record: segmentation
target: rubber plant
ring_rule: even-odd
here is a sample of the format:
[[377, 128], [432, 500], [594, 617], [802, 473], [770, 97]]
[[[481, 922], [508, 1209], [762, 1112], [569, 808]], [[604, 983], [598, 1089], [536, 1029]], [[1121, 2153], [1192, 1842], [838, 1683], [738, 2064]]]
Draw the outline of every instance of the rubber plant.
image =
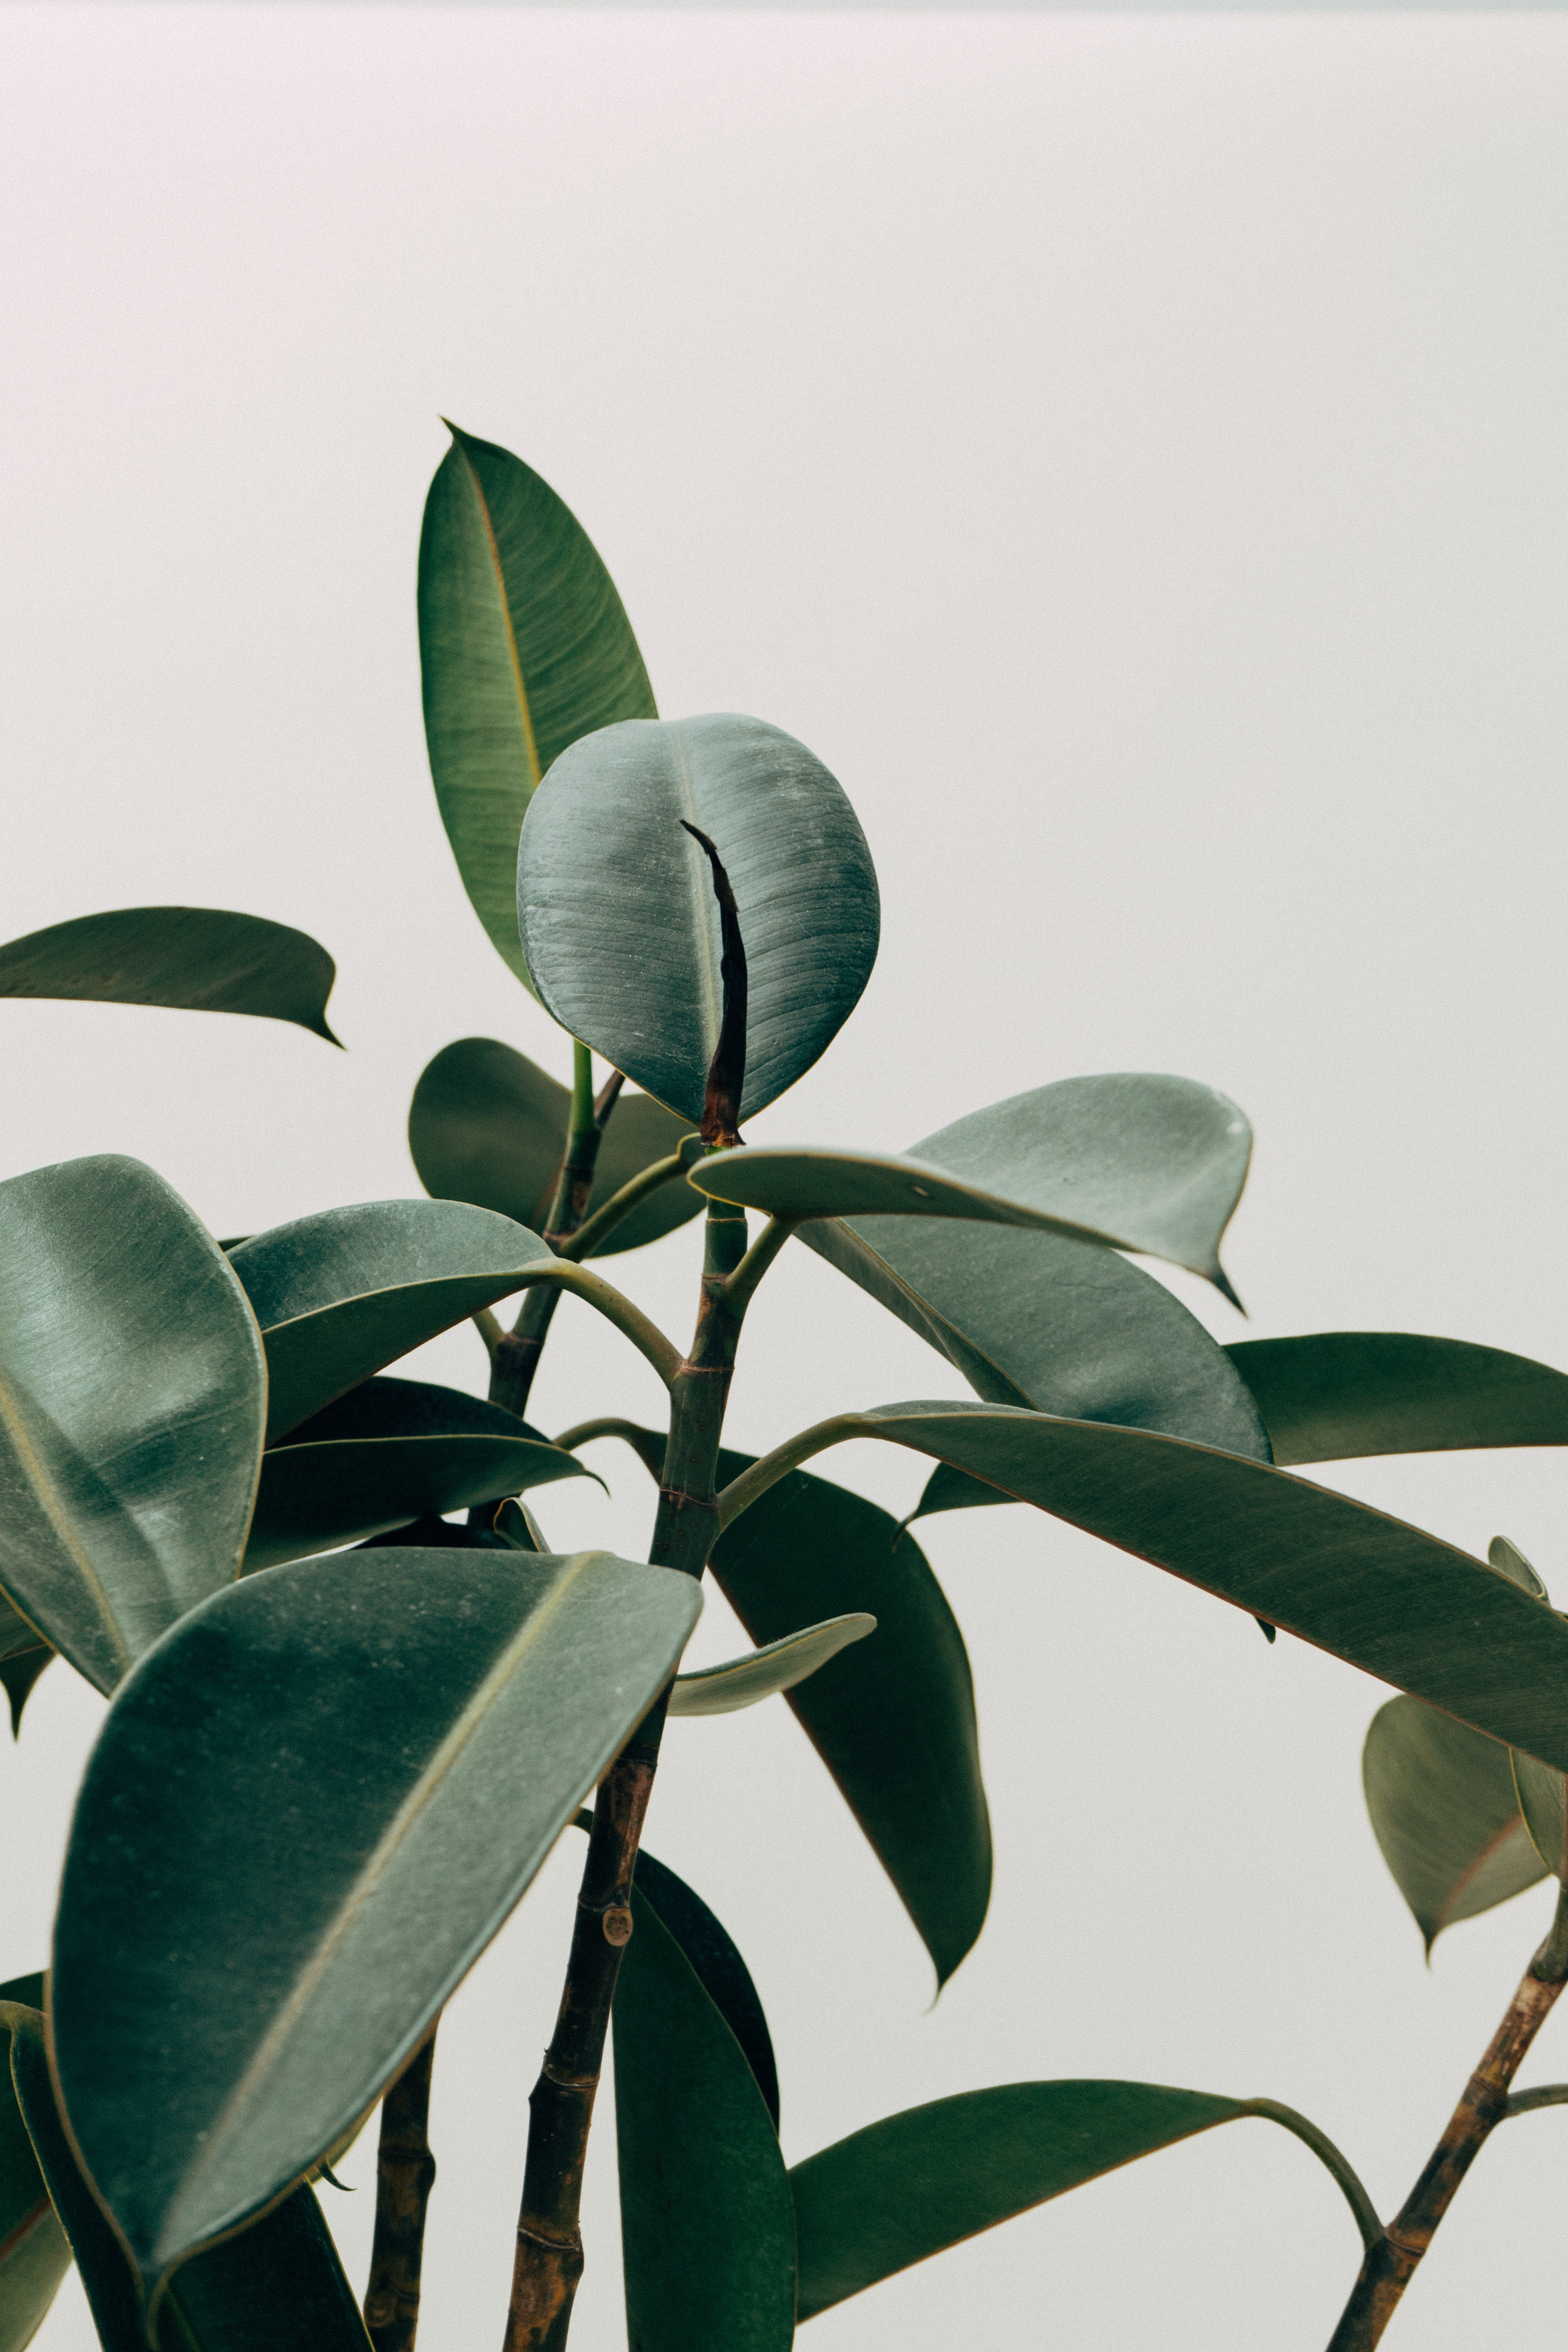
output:
[[[1265, 2097], [1122, 2080], [996, 2084], [884, 2117], [786, 2169], [769, 2030], [742, 1955], [702, 1898], [643, 1848], [665, 1724], [785, 1695], [946, 1982], [982, 1932], [993, 1864], [963, 1634], [908, 1526], [807, 1465], [850, 1437], [907, 1448], [931, 1465], [915, 1517], [1020, 1502], [1090, 1533], [1393, 1685], [1363, 1759], [1374, 1831], [1426, 1939], [1568, 1864], [1568, 1627], [1512, 1545], [1481, 1560], [1297, 1474], [1360, 1454], [1568, 1442], [1568, 1378], [1457, 1339], [1352, 1331], [1220, 1345], [1130, 1254], [1191, 1269], [1231, 1297], [1218, 1252], [1249, 1162], [1246, 1117], [1202, 1083], [1144, 1074], [1057, 1077], [891, 1153], [858, 1136], [832, 1148], [746, 1143], [743, 1129], [826, 1052], [867, 985], [879, 930], [873, 860], [846, 793], [812, 752], [771, 724], [731, 714], [662, 720], [616, 590], [580, 525], [543, 480], [503, 449], [456, 431], [427, 501], [417, 578], [425, 718], [437, 798], [468, 897], [501, 957], [574, 1041], [569, 1092], [502, 1042], [469, 1037], [437, 1054], [413, 1092], [409, 1142], [427, 1197], [334, 1208], [239, 1242], [222, 1241], [147, 1167], [108, 1156], [34, 1171], [0, 1187], [0, 1664], [15, 1712], [57, 1654], [111, 1701], [76, 1801], [48, 1969], [2, 1987], [11, 2074], [0, 2109], [0, 2352], [26, 2344], [73, 2259], [110, 2352], [408, 2351], [417, 2327], [437, 2029], [443, 2007], [564, 1833], [587, 1834], [555, 2031], [531, 2098], [506, 2352], [559, 2352], [584, 2263], [577, 2206], [606, 2039], [613, 2023], [626, 2301], [636, 2352], [780, 2352], [810, 2318], [975, 2232], [1200, 2132], [1259, 2118], [1293, 2133], [1342, 2189], [1359, 2239], [1333, 2352], [1375, 2344], [1479, 2147], [1502, 2119], [1568, 2092], [1510, 2090], [1521, 2057], [1568, 1979], [1568, 1897], [1405, 2207], [1383, 2223], [1347, 2159], [1310, 2120]], [[100, 998], [284, 1018], [326, 1040], [331, 960], [298, 932], [216, 910], [143, 908], [71, 921], [0, 950], [0, 992]], [[752, 1459], [724, 1447], [725, 1397], [756, 1289], [794, 1241], [928, 1340], [973, 1400], [857, 1403]], [[548, 1438], [526, 1415], [561, 1293], [580, 1297], [655, 1369], [669, 1398], [660, 1429], [605, 1414]], [[530, 1503], [599, 1438], [621, 1439], [657, 1487], [646, 1559], [552, 1551]], [[374, 2254], [363, 2311], [349, 2289], [312, 2186], [380, 2105]], [[667, 1337], [593, 1265], [702, 1219], [691, 1335]], [[485, 1399], [388, 1371], [422, 1341], [471, 1318], [489, 1356]], [[757, 1646], [728, 1664], [679, 1671], [710, 1575]]]

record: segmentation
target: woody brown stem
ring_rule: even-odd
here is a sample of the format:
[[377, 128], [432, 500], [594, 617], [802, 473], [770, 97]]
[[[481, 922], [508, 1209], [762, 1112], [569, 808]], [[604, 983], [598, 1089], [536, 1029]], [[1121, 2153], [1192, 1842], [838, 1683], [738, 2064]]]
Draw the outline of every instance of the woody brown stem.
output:
[[426, 2213], [437, 2168], [428, 2142], [428, 2116], [436, 2031], [435, 2027], [384, 2097], [377, 2162], [377, 2190], [372, 2263], [363, 2307], [365, 2326], [375, 2352], [413, 2352], [417, 2326]]
[[1510, 2084], [1568, 1979], [1568, 1891], [1561, 1892], [1552, 1928], [1534, 1957], [1485, 2055], [1473, 2074], [1442, 2137], [1403, 2208], [1369, 2252], [1327, 2352], [1365, 2352], [1378, 2343], [1460, 2184], [1488, 2137], [1510, 2109]]

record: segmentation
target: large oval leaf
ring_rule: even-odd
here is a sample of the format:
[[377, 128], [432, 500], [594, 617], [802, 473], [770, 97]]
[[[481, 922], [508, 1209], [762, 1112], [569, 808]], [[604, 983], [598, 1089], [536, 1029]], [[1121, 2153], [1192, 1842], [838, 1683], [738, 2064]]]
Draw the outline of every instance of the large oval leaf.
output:
[[748, 1968], [726, 1928], [690, 1886], [644, 1848], [639, 1851], [635, 1866], [636, 1884], [681, 1951], [742, 2051], [776, 2130], [779, 2122], [780, 2102], [776, 2064], [765, 2015]]
[[1423, 1934], [1428, 1954], [1443, 1928], [1480, 1914], [1540, 1881], [1546, 1874], [1521, 1816], [1507, 1748], [1411, 1697], [1401, 1695], [1380, 1708], [1368, 1730], [1363, 1759], [1363, 1786], [1368, 1811], [1383, 1857]]
[[677, 1676], [671, 1690], [668, 1711], [671, 1717], [702, 1717], [739, 1711], [796, 1686], [851, 1644], [876, 1631], [876, 1619], [866, 1612], [850, 1612], [805, 1628], [742, 1656]]
[[0, 946], [0, 995], [120, 1003], [242, 1013], [288, 1021], [337, 1045], [324, 1013], [336, 970], [327, 951], [305, 933], [254, 916], [211, 908], [153, 907], [115, 910], [67, 921]]
[[[920, 1548], [885, 1512], [856, 1494], [798, 1471], [770, 1488], [721, 1538], [709, 1563], [715, 1580], [754, 1642], [778, 1640], [806, 1614], [864, 1611], [878, 1622], [876, 1639], [856, 1645], [786, 1694], [787, 1701], [854, 1813], [926, 1945], [942, 1984], [951, 1976], [979, 1935], [990, 1896], [992, 1850], [969, 1664], [959, 1626]], [[720, 1474], [731, 1479], [749, 1466], [750, 1457], [725, 1452]]]
[[[543, 1231], [566, 1141], [571, 1099], [568, 1090], [510, 1047], [491, 1039], [460, 1039], [436, 1055], [416, 1084], [409, 1116], [409, 1149], [421, 1181], [433, 1197], [469, 1202]], [[690, 1125], [648, 1096], [623, 1094], [614, 1107], [600, 1146], [588, 1213], [658, 1160], [674, 1153]], [[600, 1257], [635, 1248], [676, 1229], [701, 1212], [704, 1199], [679, 1178], [641, 1202], [588, 1255]]]
[[655, 1906], [645, 1883], [632, 1891], [633, 1933], [617, 1979], [613, 2015], [616, 2130], [628, 2339], [641, 2352], [788, 2352], [795, 2327], [795, 2231], [789, 2187], [773, 2121], [745, 2055]]
[[254, 1236], [233, 1249], [227, 1261], [248, 1296], [265, 1340], [269, 1387], [267, 1430], [269, 1443], [391, 1361], [513, 1291], [530, 1267], [556, 1263], [555, 1254], [539, 1235], [506, 1218], [460, 1202], [412, 1200], [357, 1204], [310, 1216]]
[[0, 1183], [0, 1587], [39, 1633], [103, 1692], [186, 1610], [236, 1575], [255, 1496], [267, 1387], [259, 1338], [230, 1263], [186, 1206], [153, 1171], [130, 1159], [105, 1156], [63, 1163]]
[[[369, 2337], [312, 2190], [302, 2184], [253, 2227], [195, 2257], [177, 2273], [153, 2323], [159, 2345], [179, 2352], [368, 2352]], [[49, 2074], [42, 2017], [22, 2011], [13, 2026], [11, 2067], [16, 2090], [74, 2254], [104, 2352], [147, 2352], [148, 2336], [132, 2272], [78, 2165], [60, 2118]]]
[[[78, 2147], [147, 2285], [302, 2175], [363, 2115], [517, 1902], [557, 1836], [672, 1672], [701, 1603], [693, 1580], [591, 1552], [570, 1559], [490, 1550], [379, 1549], [310, 1559], [247, 1579], [194, 1612], [142, 1664], [116, 1701], [90, 1758], [72, 1824], [56, 1930], [52, 2019], [59, 2083]], [[245, 1954], [246, 2000], [235, 2002], [235, 1954]]]
[[581, 740], [558, 761], [527, 811], [518, 864], [518, 921], [537, 993], [556, 1020], [693, 1126], [700, 1122], [722, 1010], [721, 923], [706, 856], [681, 822], [689, 819], [714, 841], [737, 899], [749, 976], [743, 1118], [769, 1105], [818, 1059], [860, 998], [876, 956], [879, 917], [876, 877], [861, 827], [838, 783], [801, 743], [760, 720], [720, 714], [678, 722], [631, 722]]
[[[71, 2251], [58, 2219], [14, 2089], [8, 2063], [0, 2068], [0, 2352], [22, 2352], [40, 2326], [71, 2261]], [[38, 2011], [44, 1997], [42, 1975], [35, 1974], [0, 1984], [0, 2053], [4, 2053], [6, 2031]]]
[[1233, 1344], [1226, 1351], [1253, 1394], [1269, 1434], [1276, 1461], [1283, 1465], [1424, 1451], [1568, 1444], [1568, 1375], [1515, 1354], [1460, 1341], [1403, 1333], [1335, 1332]]
[[253, 1525], [245, 1559], [247, 1573], [397, 1528], [425, 1516], [484, 1505], [563, 1477], [591, 1475], [569, 1454], [538, 1438], [476, 1434], [377, 1438], [283, 1445], [265, 1454]]
[[619, 720], [654, 718], [657, 709], [640, 655], [610, 576], [575, 518], [540, 477], [510, 452], [452, 427], [453, 445], [434, 478], [426, 501], [419, 551], [417, 604], [426, 740], [437, 802], [465, 887], [491, 940], [517, 976], [531, 988], [519, 943], [514, 899], [518, 840], [531, 793], [559, 754], [580, 736]]
[[1161, 1257], [1205, 1276], [1235, 1298], [1218, 1259], [1218, 1244], [1245, 1183], [1251, 1147], [1251, 1129], [1236, 1105], [1211, 1088], [1177, 1077], [1120, 1074], [1058, 1082], [992, 1105], [929, 1137], [901, 1158], [814, 1148], [766, 1146], [710, 1156], [690, 1180], [710, 1195], [789, 1218], [901, 1216], [963, 1219], [1030, 1227]]
[[[1415, 1528], [1273, 1467], [1152, 1433], [975, 1404], [922, 1402], [836, 1416], [784, 1450], [796, 1460], [850, 1437], [878, 1437], [942, 1459], [1327, 1650], [1562, 1771], [1568, 1768], [1568, 1624], [1500, 1572]], [[720, 1502], [728, 1525], [751, 1491], [743, 1475]]]

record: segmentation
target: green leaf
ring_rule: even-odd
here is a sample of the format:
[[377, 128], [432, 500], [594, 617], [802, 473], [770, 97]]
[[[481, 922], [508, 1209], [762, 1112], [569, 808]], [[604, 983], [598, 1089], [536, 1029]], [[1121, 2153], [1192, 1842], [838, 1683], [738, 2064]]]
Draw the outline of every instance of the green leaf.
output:
[[283, 1445], [266, 1454], [245, 1568], [249, 1572], [406, 1526], [422, 1516], [482, 1505], [560, 1478], [594, 1475], [573, 1457], [541, 1439], [473, 1434], [384, 1438]]
[[235, 1249], [228, 1261], [249, 1297], [266, 1345], [269, 1389], [267, 1432], [269, 1444], [370, 1375], [445, 1329], [512, 1293], [529, 1268], [556, 1263], [555, 1253], [536, 1234], [490, 1212], [457, 1202], [410, 1200], [359, 1204], [310, 1216], [257, 1235]]
[[[195, 1612], [143, 1662], [110, 1709], [78, 1797], [56, 1927], [52, 2025], [60, 2088], [84, 2163], [150, 2288], [184, 2256], [258, 2210], [314, 2165], [368, 2109], [526, 1889], [552, 1844], [673, 1671], [701, 1603], [693, 1580], [596, 1553], [542, 1558], [495, 1549], [381, 1549], [309, 1559], [247, 1579]], [[246, 2000], [235, 2003], [235, 1954], [245, 1955]]]
[[335, 962], [315, 940], [298, 930], [250, 915], [209, 908], [157, 907], [121, 909], [69, 920], [0, 946], [0, 996], [104, 1002], [234, 1013], [289, 1021], [335, 1045], [324, 1011], [335, 977]]
[[1568, 1885], [1568, 1802], [1563, 1774], [1517, 1750], [1512, 1755], [1512, 1775], [1519, 1806], [1531, 1843], [1543, 1868], [1542, 1874], [1551, 1874]]
[[[510, 1047], [493, 1040], [471, 1037], [445, 1047], [427, 1066], [416, 1085], [409, 1114], [409, 1149], [421, 1181], [433, 1197], [469, 1202], [542, 1231], [566, 1142], [571, 1093]], [[648, 1096], [622, 1094], [612, 1111], [600, 1148], [589, 1213], [652, 1163], [674, 1152], [690, 1126]], [[644, 1245], [700, 1213], [704, 1200], [685, 1181], [674, 1180], [646, 1199], [588, 1255], [605, 1256]]]
[[720, 916], [704, 853], [681, 824], [689, 818], [714, 840], [737, 898], [748, 971], [747, 1051], [742, 1118], [760, 1112], [816, 1062], [853, 1009], [868, 981], [879, 941], [879, 898], [869, 852], [849, 802], [829, 772], [795, 739], [756, 719], [718, 714], [674, 723], [631, 722], [585, 739], [562, 756], [528, 811], [518, 860], [518, 915], [525, 953], [540, 999], [563, 1025], [689, 1123], [699, 1124], [722, 1008]]
[[1372, 1719], [1363, 1750], [1363, 1779], [1368, 1811], [1383, 1857], [1423, 1934], [1427, 1953], [1443, 1929], [1505, 1901], [1546, 1875], [1521, 1819], [1507, 1748], [1414, 1698], [1401, 1696], [1386, 1703]]
[[876, 1631], [876, 1618], [864, 1612], [852, 1612], [815, 1624], [737, 1658], [677, 1676], [668, 1709], [671, 1717], [693, 1717], [721, 1715], [748, 1707], [773, 1695], [794, 1688], [850, 1644]]
[[1284, 1465], [1413, 1452], [1568, 1444], [1568, 1376], [1529, 1359], [1466, 1342], [1403, 1333], [1335, 1332], [1236, 1344], [1226, 1350], [1257, 1401], [1279, 1464]]
[[[952, 2096], [887, 2117], [791, 2168], [798, 2250], [798, 2317], [803, 2322], [918, 2262], [1120, 2167], [1220, 2125], [1251, 2116], [1284, 2124], [1328, 2161], [1330, 2150], [1311, 2126], [1269, 2101], [1240, 2101], [1153, 2084], [1110, 2081], [1061, 2081], [1007, 2084]], [[1354, 2209], [1347, 2179], [1331, 2164]]]
[[542, 1444], [549, 1443], [539, 1431], [503, 1406], [448, 1386], [393, 1376], [376, 1376], [345, 1392], [277, 1441], [279, 1448], [347, 1440], [458, 1436], [526, 1437]]
[[0, 1585], [18, 1611], [100, 1691], [110, 1692], [131, 1664], [190, 1607], [237, 1575], [256, 1489], [267, 1389], [260, 1342], [243, 1293], [218, 1245], [163, 1181], [136, 1160], [107, 1156], [66, 1162], [0, 1183]]
[[788, 2352], [795, 2322], [795, 2245], [789, 2187], [772, 2117], [744, 2053], [642, 1887], [633, 1885], [634, 1931], [621, 1964], [613, 2010], [616, 2126], [628, 2338], [636, 2352]]
[[508, 451], [450, 426], [454, 443], [434, 478], [426, 506], [419, 551], [417, 604], [426, 742], [437, 802], [467, 893], [495, 946], [516, 975], [531, 988], [518, 939], [515, 894], [519, 835], [531, 794], [556, 758], [577, 738], [619, 720], [654, 719], [656, 705], [639, 652], [610, 576], [580, 524], [542, 478]]
[[645, 1849], [639, 1851], [635, 1866], [636, 1885], [677, 1944], [742, 2049], [776, 2130], [780, 2113], [777, 2070], [766, 2019], [748, 1968], [726, 1929], [694, 1890]]
[[[931, 1953], [940, 1985], [951, 1976], [979, 1935], [989, 1900], [992, 1853], [969, 1664], [958, 1624], [919, 1547], [883, 1510], [844, 1488], [797, 1471], [773, 1486], [721, 1538], [710, 1560], [711, 1572], [753, 1642], [783, 1637], [803, 1616], [864, 1611], [878, 1621], [876, 1640], [851, 1648], [786, 1695], [789, 1704], [856, 1816]], [[749, 1466], [751, 1457], [725, 1452], [720, 1475], [731, 1479]]]
[[[0, 2080], [0, 2352], [23, 2352], [44, 2320], [71, 2260], [70, 2248], [58, 2220], [6, 2069]], [[0, 2036], [13, 2021], [39, 2010], [45, 1996], [41, 1973], [0, 1983]]]
[[885, 1216], [963, 1219], [1037, 1229], [1164, 1258], [1205, 1276], [1234, 1300], [1217, 1248], [1245, 1182], [1251, 1146], [1251, 1130], [1238, 1108], [1213, 1089], [1177, 1077], [1121, 1074], [1058, 1082], [999, 1102], [943, 1129], [899, 1157], [813, 1148], [762, 1147], [710, 1156], [692, 1172], [691, 1183], [715, 1197], [792, 1219]]
[[19, 1738], [20, 1724], [26, 1701], [40, 1677], [58, 1654], [51, 1647], [39, 1644], [0, 1660], [0, 1687], [4, 1687], [8, 1702], [14, 1739]]
[[[878, 1437], [933, 1455], [1285, 1629], [1559, 1769], [1568, 1769], [1568, 1624], [1489, 1567], [1415, 1528], [1273, 1467], [1145, 1431], [1062, 1420], [986, 1405], [922, 1401], [837, 1416], [782, 1451], [796, 1459], [852, 1437]], [[720, 1504], [727, 1525], [749, 1493], [743, 1479]]]
[[[369, 2338], [311, 2189], [301, 2185], [252, 2227], [185, 2263], [167, 2288], [153, 2320], [160, 2352], [368, 2352]], [[14, 2014], [11, 2075], [86, 2289], [99, 2336], [107, 2352], [147, 2352], [148, 2338], [131, 2268], [74, 2158], [50, 2083], [42, 2018], [24, 2011]]]
[[1500, 1535], [1491, 1539], [1488, 1551], [1489, 1564], [1534, 1598], [1551, 1603], [1545, 1584], [1525, 1556], [1505, 1537]]

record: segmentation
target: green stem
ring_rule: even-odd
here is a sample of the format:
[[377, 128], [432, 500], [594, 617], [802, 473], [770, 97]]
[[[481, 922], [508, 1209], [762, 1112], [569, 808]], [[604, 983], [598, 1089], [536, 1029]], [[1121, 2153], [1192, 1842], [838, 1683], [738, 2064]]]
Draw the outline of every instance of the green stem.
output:
[[[624, 1083], [621, 1074], [614, 1072], [595, 1104], [591, 1094], [591, 1055], [586, 1048], [574, 1041], [574, 1084], [570, 1129], [543, 1237], [558, 1250], [577, 1232], [586, 1216], [602, 1137]], [[523, 1417], [560, 1294], [548, 1288], [531, 1288], [524, 1300], [512, 1331], [487, 1340], [491, 1357], [490, 1400]]]
[[718, 1524], [721, 1532], [773, 1486], [806, 1459], [859, 1433], [862, 1417], [852, 1412], [831, 1417], [809, 1427], [763, 1456], [722, 1490], [717, 1499]]
[[[658, 1484], [666, 1439], [621, 1417], [596, 1418], [570, 1427], [552, 1442], [569, 1453], [590, 1442], [602, 1438], [619, 1438], [632, 1448]], [[657, 1448], [658, 1459], [652, 1458], [652, 1448]]]
[[1554, 2105], [1568, 2105], [1568, 2083], [1535, 2087], [1510, 2095], [1504, 2112], [1504, 2120]]
[[687, 1162], [680, 1150], [651, 1163], [605, 1201], [561, 1246], [561, 1255], [577, 1262], [595, 1248], [643, 1200], [684, 1173]]
[[570, 1132], [573, 1137], [596, 1129], [592, 1075], [592, 1051], [579, 1041], [574, 1040], [574, 1081]]
[[1241, 2103], [1247, 2113], [1273, 2121], [1293, 2134], [1315, 2153], [1340, 2186], [1354, 2216], [1366, 2251], [1375, 2248], [1383, 2234], [1383, 2226], [1363, 2184], [1339, 2147], [1308, 2118], [1282, 2104], [1264, 2097]]
[[727, 1283], [731, 1306], [742, 1317], [759, 1284], [795, 1229], [798, 1221], [774, 1216], [768, 1221], [757, 1241], [747, 1250]]

